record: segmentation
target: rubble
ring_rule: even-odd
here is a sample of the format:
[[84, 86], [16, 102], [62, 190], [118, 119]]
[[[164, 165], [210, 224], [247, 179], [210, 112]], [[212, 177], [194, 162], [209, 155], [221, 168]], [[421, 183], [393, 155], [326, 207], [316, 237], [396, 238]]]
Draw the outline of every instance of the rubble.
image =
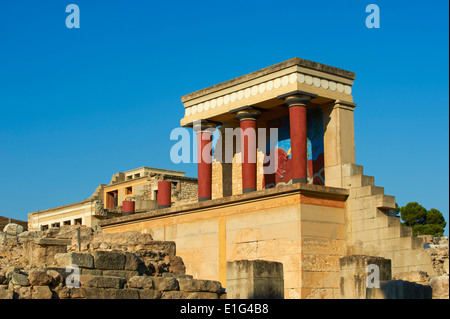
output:
[[150, 235], [137, 232], [127, 232], [116, 234], [108, 234], [91, 228], [74, 226], [52, 227], [45, 231], [26, 231], [15, 226], [7, 225], [4, 232], [0, 232], [0, 271], [0, 299], [171, 299], [175, 298], [192, 299], [216, 299], [225, 297], [221, 284], [216, 281], [194, 279], [185, 273], [185, 267], [181, 258], [176, 255], [175, 242], [154, 241]]

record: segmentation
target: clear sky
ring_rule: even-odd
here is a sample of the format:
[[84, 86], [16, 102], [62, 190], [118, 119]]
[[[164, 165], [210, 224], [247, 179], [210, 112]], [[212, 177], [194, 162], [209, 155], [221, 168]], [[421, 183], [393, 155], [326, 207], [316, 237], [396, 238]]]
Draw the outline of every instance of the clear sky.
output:
[[[375, 176], [375, 185], [385, 187], [385, 194], [395, 195], [400, 206], [415, 200], [428, 209], [439, 208], [449, 222], [449, 21], [447, 0], [425, 1], [246, 1], [216, 0], [202, 1], [48, 0], [44, 1], [0, 0], [0, 215], [25, 220], [28, 213], [80, 201], [90, 196], [100, 183], [109, 183], [113, 173], [144, 166], [181, 170], [196, 178], [196, 164], [173, 164], [168, 154], [174, 142], [169, 140], [170, 131], [177, 127], [184, 112], [180, 96], [295, 57], [299, 57], [356, 72], [353, 96], [358, 105], [355, 111], [356, 162], [364, 167], [365, 175]], [[366, 6], [373, 3], [380, 7], [380, 29], [366, 28]], [[80, 29], [66, 28], [66, 6], [72, 3], [80, 7]]]

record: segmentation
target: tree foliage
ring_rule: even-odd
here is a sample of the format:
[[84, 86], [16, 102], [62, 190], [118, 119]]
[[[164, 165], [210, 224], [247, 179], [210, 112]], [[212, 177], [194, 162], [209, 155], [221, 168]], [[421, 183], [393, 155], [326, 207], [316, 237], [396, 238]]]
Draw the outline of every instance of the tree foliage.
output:
[[[443, 236], [444, 230], [446, 223], [444, 218], [442, 214], [439, 210], [433, 208], [428, 210], [421, 205], [416, 202], [411, 202], [404, 206], [399, 209], [401, 218], [403, 221], [403, 225], [407, 226], [412, 227], [414, 236], [423, 235], [432, 235], [436, 237], [440, 237]], [[398, 210], [397, 206], [396, 208], [397, 212]]]

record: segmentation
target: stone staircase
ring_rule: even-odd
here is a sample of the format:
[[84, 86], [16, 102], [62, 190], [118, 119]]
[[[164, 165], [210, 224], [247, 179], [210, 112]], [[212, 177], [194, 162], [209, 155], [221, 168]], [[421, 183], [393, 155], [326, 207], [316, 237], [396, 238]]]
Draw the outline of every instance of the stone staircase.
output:
[[352, 164], [343, 164], [342, 169], [342, 187], [349, 189], [349, 197], [346, 203], [346, 207], [348, 255], [357, 254], [377, 256], [392, 260], [392, 269], [393, 275], [403, 272], [420, 271], [425, 271], [431, 276], [435, 275], [431, 259], [423, 247], [423, 238], [412, 237], [412, 229], [401, 225], [400, 218], [388, 215], [390, 210], [395, 208], [395, 197], [384, 194], [384, 187], [375, 186], [374, 176], [363, 175], [363, 166]]

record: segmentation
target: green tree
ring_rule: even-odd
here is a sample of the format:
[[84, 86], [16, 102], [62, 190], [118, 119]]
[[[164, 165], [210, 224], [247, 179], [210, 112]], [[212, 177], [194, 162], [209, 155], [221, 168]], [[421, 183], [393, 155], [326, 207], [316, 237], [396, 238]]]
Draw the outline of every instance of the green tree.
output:
[[446, 223], [444, 218], [442, 214], [439, 210], [433, 208], [433, 209], [428, 210], [416, 202], [411, 202], [406, 205], [400, 208], [401, 219], [403, 220], [402, 225], [412, 227], [414, 236], [427, 234], [439, 237], [443, 236], [444, 230]]

